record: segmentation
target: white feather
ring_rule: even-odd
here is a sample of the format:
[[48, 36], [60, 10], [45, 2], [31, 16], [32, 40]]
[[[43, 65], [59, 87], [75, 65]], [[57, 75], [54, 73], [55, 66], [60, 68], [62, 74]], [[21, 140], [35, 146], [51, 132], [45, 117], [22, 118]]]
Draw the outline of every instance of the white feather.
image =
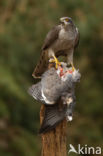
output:
[[72, 116], [67, 116], [67, 121], [72, 121], [73, 120]]
[[42, 89], [41, 91], [43, 99], [45, 102], [45, 103], [53, 105], [51, 104], [54, 104], [54, 101], [48, 101], [48, 100], [44, 94]]

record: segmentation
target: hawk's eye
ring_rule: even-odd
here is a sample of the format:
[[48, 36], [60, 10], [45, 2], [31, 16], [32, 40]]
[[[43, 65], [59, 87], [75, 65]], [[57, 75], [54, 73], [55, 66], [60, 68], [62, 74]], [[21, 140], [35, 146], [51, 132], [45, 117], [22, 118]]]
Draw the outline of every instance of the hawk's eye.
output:
[[69, 22], [69, 19], [67, 18], [64, 20], [67, 22]]

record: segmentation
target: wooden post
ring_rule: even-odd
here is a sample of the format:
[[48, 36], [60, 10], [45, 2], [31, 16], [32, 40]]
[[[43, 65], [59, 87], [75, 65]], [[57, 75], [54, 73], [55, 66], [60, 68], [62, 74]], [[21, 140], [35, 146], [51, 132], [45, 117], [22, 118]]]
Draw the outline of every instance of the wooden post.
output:
[[[41, 135], [42, 139], [42, 152], [41, 156], [64, 156], [68, 155], [65, 153], [67, 153], [66, 146], [66, 138], [67, 138], [66, 134], [67, 126], [67, 122], [65, 118], [64, 121], [63, 121], [59, 124], [58, 124], [56, 128], [52, 130], [51, 131]], [[40, 115], [40, 123], [42, 124], [44, 118], [45, 106], [43, 105], [41, 106]]]

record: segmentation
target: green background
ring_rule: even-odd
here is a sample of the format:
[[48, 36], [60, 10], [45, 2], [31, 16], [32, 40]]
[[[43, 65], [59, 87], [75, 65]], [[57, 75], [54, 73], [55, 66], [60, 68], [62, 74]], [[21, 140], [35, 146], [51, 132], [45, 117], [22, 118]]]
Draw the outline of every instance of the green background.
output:
[[1, 0], [0, 3], [0, 156], [40, 156], [41, 150], [41, 140], [38, 131], [40, 127], [39, 120], [39, 115], [40, 105], [33, 98], [28, 95], [27, 90], [30, 85], [37, 82], [32, 78], [32, 73], [40, 55], [42, 45], [45, 37], [48, 31], [56, 24], [58, 24], [59, 18], [63, 16], [67, 16], [72, 17], [80, 32], [80, 43], [77, 49], [74, 54], [74, 63], [76, 68], [79, 68], [82, 75], [80, 83], [77, 85], [76, 90], [77, 103], [75, 109], [73, 122], [68, 123], [68, 140], [67, 144], [69, 150], [69, 145], [70, 143], [77, 148], [77, 144], [92, 146], [101, 146], [103, 149], [103, 72], [103, 24], [103, 0], [34, 0]]

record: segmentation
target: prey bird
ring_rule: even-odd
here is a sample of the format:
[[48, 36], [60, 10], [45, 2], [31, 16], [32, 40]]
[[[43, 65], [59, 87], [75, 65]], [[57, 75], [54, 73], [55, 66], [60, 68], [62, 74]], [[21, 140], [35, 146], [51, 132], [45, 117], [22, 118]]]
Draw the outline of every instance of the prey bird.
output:
[[60, 66], [60, 63], [56, 57], [62, 56], [66, 56], [67, 58], [67, 64], [70, 65], [70, 64], [72, 65], [72, 69], [74, 70], [73, 61], [73, 54], [74, 50], [77, 46], [79, 42], [79, 33], [78, 29], [75, 25], [71, 18], [69, 17], [63, 17], [61, 18], [60, 19], [60, 24], [53, 27], [48, 33], [44, 41], [44, 43], [42, 47], [42, 51], [41, 54], [40, 59], [32, 75], [32, 76], [36, 78], [37, 77], [41, 77], [41, 76], [46, 70], [48, 66], [49, 60], [51, 58], [55, 59], [51, 61], [54, 61], [56, 64], [56, 69], [59, 64]]
[[[45, 114], [44, 119], [39, 132], [42, 133], [44, 133], [56, 127], [57, 124], [60, 123], [66, 116], [67, 121], [71, 121], [72, 119], [72, 115], [75, 103], [75, 96], [74, 91], [75, 83], [79, 81], [80, 77], [80, 73], [76, 69], [72, 72], [71, 68], [68, 68], [66, 63], [60, 62], [61, 65], [58, 66], [57, 70], [53, 67], [49, 69], [45, 72], [43, 74], [40, 81], [38, 83], [31, 86], [28, 91], [29, 94], [38, 101], [43, 102], [41, 103], [45, 104]], [[60, 99], [63, 104], [62, 110], [60, 107], [58, 102]]]
[[75, 75], [76, 71], [78, 73], [79, 72], [75, 70], [72, 74], [71, 71], [72, 71], [70, 67], [70, 71], [69, 69], [68, 71], [69, 68], [66, 67], [66, 64], [61, 62], [62, 67], [60, 66], [59, 65], [57, 70], [53, 67], [48, 70], [42, 74], [41, 81], [36, 84], [32, 85], [33, 86], [29, 88], [29, 94], [33, 96], [36, 100], [40, 101], [45, 104], [49, 105], [53, 105], [58, 101], [60, 97], [66, 95], [64, 94], [69, 92], [67, 91], [73, 88], [73, 83], [79, 80], [76, 80], [77, 75], [76, 73], [76, 77]]

